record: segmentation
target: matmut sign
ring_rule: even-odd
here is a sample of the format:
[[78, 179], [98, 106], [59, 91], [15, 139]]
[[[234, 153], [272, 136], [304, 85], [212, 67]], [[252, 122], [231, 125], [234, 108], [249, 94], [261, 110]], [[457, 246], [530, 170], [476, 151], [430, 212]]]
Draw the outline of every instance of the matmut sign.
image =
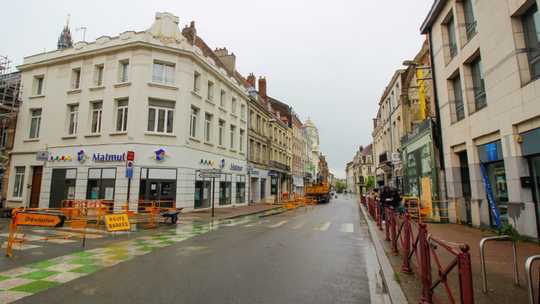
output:
[[130, 226], [129, 218], [127, 214], [111, 214], [103, 216], [105, 217], [105, 222], [107, 231], [110, 232], [125, 230], [127, 230], [131, 229], [131, 224]]
[[51, 214], [37, 213], [33, 213], [17, 212], [16, 215], [16, 225], [35, 226], [63, 227], [65, 216], [60, 214]]

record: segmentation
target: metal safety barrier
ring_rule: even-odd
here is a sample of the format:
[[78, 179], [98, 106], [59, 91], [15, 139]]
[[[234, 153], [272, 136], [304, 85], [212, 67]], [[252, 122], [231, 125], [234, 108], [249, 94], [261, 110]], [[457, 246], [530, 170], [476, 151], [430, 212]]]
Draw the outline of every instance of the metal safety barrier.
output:
[[512, 241], [513, 252], [514, 264], [515, 284], [519, 287], [518, 267], [517, 262], [517, 255], [515, 241], [512, 237], [508, 236], [494, 236], [492, 237], [486, 237], [481, 240], [479, 244], [480, 254], [481, 269], [482, 273], [483, 285], [483, 292], [487, 294], [487, 288], [486, 269], [485, 265], [484, 244], [488, 241]]
[[[533, 285], [531, 273], [530, 269], [533, 262], [540, 259], [540, 255], [530, 256], [526, 261], [525, 266], [525, 271], [527, 283], [527, 288], [528, 298], [529, 304], [535, 304], [534, 298]], [[540, 303], [540, 298], [539, 301]]]

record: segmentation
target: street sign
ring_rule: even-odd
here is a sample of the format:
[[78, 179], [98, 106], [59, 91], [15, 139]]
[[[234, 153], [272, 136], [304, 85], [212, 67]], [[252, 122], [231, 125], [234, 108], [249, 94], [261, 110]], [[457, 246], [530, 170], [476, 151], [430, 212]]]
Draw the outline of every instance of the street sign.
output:
[[18, 212], [16, 215], [16, 225], [35, 226], [63, 227], [65, 216], [60, 214], [31, 213], [22, 212]]
[[129, 161], [133, 161], [135, 156], [135, 152], [131, 151], [127, 151], [127, 160]]
[[253, 170], [254, 166], [253, 164], [247, 164], [246, 166], [247, 170]]
[[203, 178], [217, 178], [221, 177], [221, 169], [200, 169], [200, 173], [199, 176]]
[[268, 172], [268, 176], [275, 176], [275, 173], [273, 172]]
[[126, 178], [133, 178], [133, 169], [127, 169], [126, 172]]
[[36, 161], [48, 161], [49, 155], [50, 154], [46, 151], [38, 151], [36, 154]]
[[127, 214], [107, 214], [109, 215], [104, 215], [105, 223], [106, 228], [108, 232], [127, 230], [131, 229], [129, 218]]

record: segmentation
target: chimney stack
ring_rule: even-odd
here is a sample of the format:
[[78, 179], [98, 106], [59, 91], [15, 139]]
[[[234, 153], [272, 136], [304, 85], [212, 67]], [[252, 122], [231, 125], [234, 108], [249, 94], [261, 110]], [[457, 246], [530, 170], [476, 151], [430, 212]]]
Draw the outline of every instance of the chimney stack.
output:
[[253, 73], [249, 73], [251, 74], [247, 77], [247, 81], [250, 86], [254, 88], [256, 88], [256, 78]]
[[191, 21], [190, 27], [187, 27], [187, 24], [183, 30], [182, 28], [182, 35], [183, 35], [187, 38], [189, 42], [195, 44], [196, 40], [197, 34], [196, 35], [195, 21]]
[[264, 78], [260, 77], [259, 82], [259, 94], [261, 98], [265, 99], [267, 96], [266, 80], [264, 76]]

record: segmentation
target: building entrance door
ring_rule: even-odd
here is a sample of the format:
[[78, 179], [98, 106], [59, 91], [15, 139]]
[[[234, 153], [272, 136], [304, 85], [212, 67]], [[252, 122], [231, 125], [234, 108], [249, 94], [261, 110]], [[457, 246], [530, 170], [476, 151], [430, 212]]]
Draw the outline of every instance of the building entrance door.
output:
[[30, 201], [30, 205], [29, 207], [33, 208], [37, 208], [39, 207], [39, 203], [41, 188], [42, 175], [43, 167], [41, 166], [35, 166], [33, 171], [32, 184], [31, 194]]
[[175, 190], [176, 186], [176, 181], [166, 181], [152, 180], [148, 180], [147, 185], [148, 189], [147, 190], [147, 200], [154, 201], [159, 204], [158, 207], [175, 208], [174, 203], [176, 196]]

